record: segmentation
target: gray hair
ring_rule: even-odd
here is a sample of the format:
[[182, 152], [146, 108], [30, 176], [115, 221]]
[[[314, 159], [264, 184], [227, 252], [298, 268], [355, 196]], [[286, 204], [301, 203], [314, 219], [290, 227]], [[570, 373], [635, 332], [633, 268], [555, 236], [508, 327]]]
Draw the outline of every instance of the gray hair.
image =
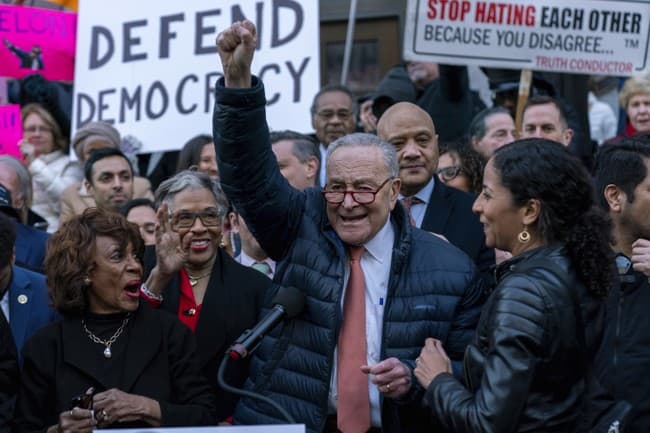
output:
[[22, 163], [17, 159], [8, 155], [0, 155], [0, 163], [3, 163], [10, 167], [18, 176], [20, 184], [20, 191], [25, 199], [24, 204], [25, 209], [31, 206], [32, 200], [32, 183], [30, 174]]
[[478, 140], [482, 140], [485, 136], [487, 132], [487, 127], [486, 123], [488, 118], [496, 114], [506, 114], [511, 115], [508, 109], [504, 107], [500, 106], [495, 106], [493, 107], [487, 108], [475, 115], [470, 124], [469, 129], [469, 134], [471, 139], [475, 138]]
[[160, 184], [155, 194], [155, 205], [158, 209], [163, 203], [167, 203], [170, 213], [172, 210], [172, 203], [176, 195], [182, 191], [189, 190], [205, 189], [211, 192], [215, 199], [219, 211], [225, 215], [229, 206], [226, 196], [218, 182], [210, 178], [207, 174], [192, 170], [183, 170]]
[[353, 133], [342, 137], [329, 144], [327, 151], [327, 162], [329, 163], [331, 156], [338, 148], [347, 147], [375, 147], [381, 150], [386, 170], [391, 177], [397, 178], [399, 174], [397, 155], [394, 146], [372, 134], [362, 133]]

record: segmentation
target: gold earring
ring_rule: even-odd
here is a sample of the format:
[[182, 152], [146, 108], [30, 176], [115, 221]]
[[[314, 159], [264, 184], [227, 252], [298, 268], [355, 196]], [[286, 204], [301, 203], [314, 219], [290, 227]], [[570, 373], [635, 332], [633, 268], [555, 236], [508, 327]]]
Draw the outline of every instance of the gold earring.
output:
[[524, 227], [524, 228], [518, 235], [518, 239], [520, 243], [527, 243], [530, 241], [531, 237], [530, 233], [528, 232], [526, 227]]

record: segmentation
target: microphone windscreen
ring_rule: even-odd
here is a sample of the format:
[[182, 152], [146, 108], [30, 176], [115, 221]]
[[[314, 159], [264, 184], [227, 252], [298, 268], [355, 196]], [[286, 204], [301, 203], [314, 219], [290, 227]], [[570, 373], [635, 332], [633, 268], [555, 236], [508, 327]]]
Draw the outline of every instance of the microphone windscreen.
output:
[[288, 287], [280, 286], [278, 291], [271, 303], [271, 305], [279, 305], [283, 307], [289, 319], [299, 315], [304, 308], [305, 300], [304, 292], [294, 287]]

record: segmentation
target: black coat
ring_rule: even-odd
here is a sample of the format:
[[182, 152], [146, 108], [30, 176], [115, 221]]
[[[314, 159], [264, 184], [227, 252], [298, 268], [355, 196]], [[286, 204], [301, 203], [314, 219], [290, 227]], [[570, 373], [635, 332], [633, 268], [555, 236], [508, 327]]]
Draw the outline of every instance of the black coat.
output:
[[[544, 432], [563, 433], [574, 433], [579, 419], [585, 383], [584, 361], [594, 355], [601, 342], [604, 328], [605, 302], [588, 295], [585, 288], [576, 278], [563, 249], [559, 247], [542, 247], [520, 255], [500, 265], [497, 271], [498, 284], [484, 307], [475, 337], [465, 355], [465, 386], [446, 372], [436, 376], [427, 390], [424, 402], [432, 409], [433, 415], [449, 432], [482, 433]], [[564, 283], [544, 268], [536, 268], [518, 272], [519, 267], [525, 267], [527, 261], [542, 258], [550, 259], [566, 276]], [[580, 303], [584, 320], [587, 354], [584, 359], [578, 339], [578, 331], [572, 290]]]
[[19, 373], [18, 358], [11, 329], [2, 312], [0, 312], [0, 433], [4, 433], [9, 431], [9, 423], [13, 417], [14, 404], [19, 384]]
[[115, 364], [115, 368], [123, 372], [118, 383], [105, 383], [106, 373], [100, 365], [88, 361], [89, 350], [101, 351], [101, 347], [91, 341], [84, 331], [79, 317], [68, 317], [41, 330], [25, 344], [20, 389], [16, 406], [14, 433], [33, 432], [44, 432], [50, 426], [58, 423], [60, 413], [70, 409], [71, 399], [93, 386], [97, 392], [116, 387], [124, 392], [148, 397], [159, 402], [162, 416], [162, 426], [181, 426], [212, 425], [216, 423], [213, 396], [205, 379], [200, 373], [196, 357], [194, 337], [188, 329], [167, 314], [154, 310], [143, 302], [130, 321], [124, 333], [127, 340], [123, 365]]
[[422, 221], [421, 229], [443, 235], [454, 245], [463, 251], [474, 261], [482, 275], [487, 287], [491, 288], [494, 284], [493, 272], [495, 263], [495, 257], [494, 250], [485, 246], [485, 236], [483, 228], [478, 216], [471, 211], [475, 197], [471, 194], [446, 185], [437, 179], [435, 184]]
[[650, 432], [650, 283], [647, 276], [630, 268], [627, 273], [619, 276], [620, 284], [612, 288], [608, 299], [606, 341], [602, 350], [595, 371], [602, 382], [614, 397], [628, 401], [633, 406], [625, 433]]
[[[197, 353], [201, 370], [215, 390], [216, 396], [218, 420], [222, 420], [232, 415], [238, 399], [235, 395], [224, 392], [217, 384], [217, 373], [224, 354], [230, 346], [245, 330], [253, 327], [257, 322], [267, 294], [273, 283], [270, 279], [254, 269], [239, 264], [220, 248], [218, 252], [204, 298], [200, 317], [195, 332], [197, 344]], [[175, 316], [178, 315], [180, 296], [180, 277], [178, 273], [162, 292], [164, 298], [161, 308]], [[226, 373], [226, 383], [236, 387], [242, 387], [248, 374], [248, 361], [240, 361], [236, 363], [231, 362]], [[154, 267], [156, 258], [154, 249], [147, 249], [145, 256], [145, 268], [149, 270]]]
[[[231, 89], [223, 87], [223, 80], [217, 84], [217, 106], [215, 112], [214, 135], [223, 189], [245, 218], [249, 228], [269, 256], [278, 261], [275, 280], [283, 285], [296, 287], [305, 293], [306, 301], [304, 311], [262, 342], [251, 363], [251, 379], [246, 387], [267, 395], [283, 407], [311, 433], [323, 431], [327, 417], [329, 389], [333, 366], [333, 356], [342, 319], [341, 307], [346, 261], [346, 247], [330, 224], [326, 214], [326, 203], [320, 191], [315, 188], [300, 191], [291, 187], [281, 174], [271, 149], [265, 119], [265, 99], [263, 85], [254, 77], [252, 89]], [[401, 206], [396, 206], [389, 216], [394, 232], [394, 244], [384, 246], [392, 251], [386, 301], [381, 307], [384, 313], [379, 359], [395, 357], [412, 369], [426, 337], [434, 336], [444, 341], [452, 359], [460, 360], [474, 330], [483, 300], [481, 279], [472, 261], [456, 247], [410, 225], [407, 214]], [[420, 405], [421, 388], [414, 384], [404, 402], [386, 398], [380, 402], [383, 432], [429, 432], [427, 415]], [[243, 398], [236, 408], [235, 422], [247, 424], [284, 422], [271, 407]]]

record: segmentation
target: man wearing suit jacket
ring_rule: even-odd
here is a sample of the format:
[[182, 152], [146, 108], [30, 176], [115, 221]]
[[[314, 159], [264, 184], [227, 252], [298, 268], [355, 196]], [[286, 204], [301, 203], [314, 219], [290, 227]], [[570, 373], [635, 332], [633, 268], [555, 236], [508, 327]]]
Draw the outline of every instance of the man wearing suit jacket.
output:
[[19, 372], [18, 359], [12, 333], [3, 313], [0, 313], [0, 433], [8, 433], [10, 430], [10, 424], [13, 417], [13, 411], [15, 399], [19, 384]]
[[383, 114], [378, 123], [378, 133], [379, 137], [394, 145], [398, 153], [399, 175], [401, 180], [400, 199], [410, 213], [412, 225], [443, 236], [451, 243], [466, 253], [476, 264], [488, 285], [492, 285], [491, 268], [495, 261], [494, 251], [486, 247], [483, 229], [478, 217], [472, 211], [474, 196], [445, 185], [435, 175], [438, 164], [438, 139], [433, 122], [429, 114], [413, 103], [403, 102], [392, 106]]
[[42, 327], [56, 319], [54, 311], [50, 308], [48, 294], [44, 276], [27, 270], [14, 265], [15, 258], [14, 247], [16, 233], [12, 221], [6, 216], [0, 213], [0, 245], [4, 246], [0, 250], [0, 308], [9, 322], [17, 350], [20, 353], [26, 340]]

